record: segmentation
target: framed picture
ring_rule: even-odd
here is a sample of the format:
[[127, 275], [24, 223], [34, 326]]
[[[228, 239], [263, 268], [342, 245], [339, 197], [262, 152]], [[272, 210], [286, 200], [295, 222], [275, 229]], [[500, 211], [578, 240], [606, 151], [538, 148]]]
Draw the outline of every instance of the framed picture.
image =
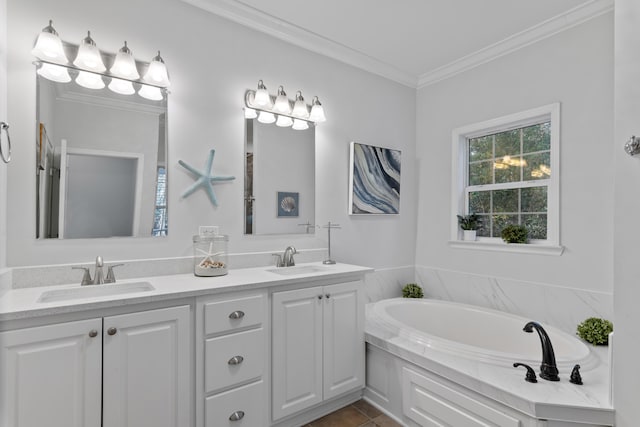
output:
[[299, 192], [277, 192], [277, 217], [299, 217]]
[[350, 147], [349, 215], [367, 215], [376, 214], [380, 215], [399, 214], [401, 163], [401, 151], [392, 149], [351, 142]]

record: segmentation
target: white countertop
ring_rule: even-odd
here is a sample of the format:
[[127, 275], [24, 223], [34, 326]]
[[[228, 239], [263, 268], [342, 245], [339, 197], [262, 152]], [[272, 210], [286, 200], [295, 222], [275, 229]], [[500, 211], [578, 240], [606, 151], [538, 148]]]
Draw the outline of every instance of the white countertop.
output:
[[[148, 282], [155, 288], [150, 291], [42, 303], [38, 301], [44, 291], [79, 288], [79, 284], [34, 287], [7, 290], [0, 298], [0, 322], [82, 311], [86, 310], [152, 302], [226, 292], [257, 289], [268, 287], [294, 284], [303, 280], [310, 282], [329, 279], [355, 277], [374, 270], [370, 268], [346, 264], [324, 265], [320, 263], [297, 264], [297, 267], [314, 266], [318, 271], [300, 274], [282, 275], [268, 271], [273, 270], [274, 266], [229, 270], [228, 275], [212, 277], [198, 277], [191, 274], [182, 274], [150, 277], [117, 281], [117, 284]], [[88, 286], [110, 286], [108, 284]], [[289, 267], [282, 267], [283, 271]]]
[[609, 399], [609, 367], [607, 359], [607, 348], [593, 348], [594, 353], [600, 360], [596, 368], [587, 371], [580, 371], [585, 385], [576, 385], [569, 382], [569, 372], [560, 372], [561, 382], [552, 382], [541, 379], [536, 383], [524, 382], [525, 372], [523, 368], [504, 367], [476, 361], [434, 349], [400, 336], [368, 316], [365, 328], [366, 341], [371, 344], [412, 363], [528, 415], [536, 418], [591, 423], [599, 425], [614, 425], [614, 411]]

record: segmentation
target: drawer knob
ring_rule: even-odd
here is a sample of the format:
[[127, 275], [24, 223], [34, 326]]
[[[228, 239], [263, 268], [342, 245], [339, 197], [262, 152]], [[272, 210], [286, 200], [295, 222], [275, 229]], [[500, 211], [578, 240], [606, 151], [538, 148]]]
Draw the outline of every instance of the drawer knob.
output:
[[244, 317], [245, 315], [246, 314], [242, 311], [238, 310], [233, 312], [229, 315], [230, 320], [231, 319], [239, 319]]
[[110, 327], [107, 331], [108, 335], [112, 336], [116, 334], [117, 333], [117, 329], [114, 327]]
[[244, 359], [242, 356], [238, 355], [237, 355], [228, 360], [228, 364], [231, 365], [238, 365], [242, 363]]
[[244, 414], [245, 415], [244, 411], [236, 411], [230, 415], [229, 418], [230, 421], [238, 421], [244, 418]]
[[332, 296], [330, 295], [332, 294], [328, 293], [324, 296], [328, 299]]
[[323, 294], [322, 296], [321, 294], [316, 297], [320, 300], [323, 298]]
[[89, 337], [94, 338], [98, 335], [98, 331], [94, 329], [89, 332]]

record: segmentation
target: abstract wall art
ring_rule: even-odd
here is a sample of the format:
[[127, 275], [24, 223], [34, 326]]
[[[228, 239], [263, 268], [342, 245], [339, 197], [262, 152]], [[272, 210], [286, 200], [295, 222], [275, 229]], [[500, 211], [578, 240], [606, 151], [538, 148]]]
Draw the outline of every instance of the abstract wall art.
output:
[[385, 214], [399, 214], [401, 162], [401, 151], [392, 149], [351, 142], [350, 149], [350, 178], [349, 201], [349, 214], [354, 215]]

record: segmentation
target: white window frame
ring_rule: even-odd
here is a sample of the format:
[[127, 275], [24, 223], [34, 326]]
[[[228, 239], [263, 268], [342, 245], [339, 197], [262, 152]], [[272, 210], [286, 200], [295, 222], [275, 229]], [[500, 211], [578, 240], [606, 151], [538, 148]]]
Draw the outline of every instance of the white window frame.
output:
[[[452, 131], [452, 181], [450, 245], [458, 248], [545, 254], [554, 255], [561, 255], [564, 249], [560, 243], [560, 232], [559, 228], [560, 218], [559, 182], [560, 170], [559, 166], [560, 126], [560, 102], [485, 121], [457, 128]], [[522, 188], [542, 184], [547, 184], [547, 240], [532, 240], [529, 244], [509, 245], [503, 242], [501, 238], [491, 237], [479, 237], [476, 242], [463, 241], [456, 215], [462, 215], [468, 212], [466, 188], [468, 183], [468, 139], [489, 135], [540, 123], [550, 121], [550, 164], [552, 173], [549, 179], [518, 183], [506, 184], [511, 188]]]

